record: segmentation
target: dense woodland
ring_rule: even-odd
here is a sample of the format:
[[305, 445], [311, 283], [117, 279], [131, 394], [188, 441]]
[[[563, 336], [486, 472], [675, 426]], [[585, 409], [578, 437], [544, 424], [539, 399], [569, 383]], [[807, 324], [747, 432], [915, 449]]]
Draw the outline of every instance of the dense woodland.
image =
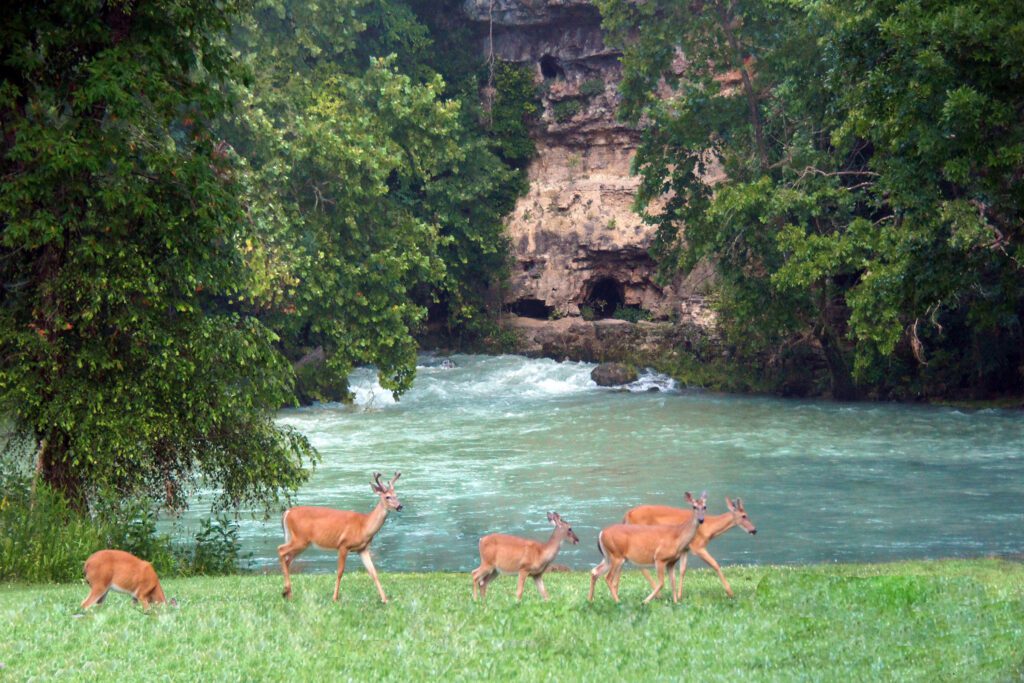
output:
[[[268, 506], [301, 485], [317, 456], [305, 437], [272, 422], [279, 407], [337, 392], [354, 366], [374, 363], [384, 386], [400, 394], [413, 382], [418, 334], [428, 317], [453, 337], [482, 340], [498, 334], [488, 295], [503, 281], [508, 251], [501, 220], [524, 189], [537, 101], [532, 70], [487, 61], [456, 0], [226, 0], [70, 1], [20, 4], [3, 22], [0, 139], [0, 407], [8, 452], [31, 453], [24, 465], [79, 510], [133, 497], [178, 510], [200, 481], [221, 491], [221, 507]], [[837, 398], [999, 397], [1024, 390], [1024, 182], [1024, 6], [1019, 2], [895, 2], [877, 1], [699, 2], [598, 0], [611, 41], [623, 48], [622, 116], [642, 129], [639, 208], [658, 230], [654, 252], [667, 279], [707, 259], [716, 266], [720, 311], [736, 372], [771, 366], [780, 385], [813, 354], [825, 360], [829, 394]], [[306, 351], [321, 346], [327, 362], [310, 378], [292, 366]]]

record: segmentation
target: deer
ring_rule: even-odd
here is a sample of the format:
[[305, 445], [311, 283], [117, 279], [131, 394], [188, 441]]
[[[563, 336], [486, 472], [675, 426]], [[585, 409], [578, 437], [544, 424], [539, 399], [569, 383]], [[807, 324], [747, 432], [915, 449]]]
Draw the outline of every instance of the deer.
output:
[[[715, 570], [728, 596], [732, 598], [734, 594], [720, 566], [706, 549], [709, 542], [735, 526], [739, 526], [751, 535], [756, 535], [757, 529], [748, 517], [741, 499], [737, 498], [733, 501], [725, 497], [728, 512], [720, 515], [706, 516], [689, 546], [689, 551], [699, 557]], [[630, 509], [624, 517], [623, 523], [647, 525], [660, 524], [683, 524], [691, 518], [692, 511], [668, 506], [654, 505], [644, 505]], [[683, 554], [679, 566], [678, 598], [682, 596], [683, 582], [687, 566], [687, 555]], [[652, 587], [656, 584], [645, 567], [641, 571]]]
[[518, 574], [516, 597], [517, 602], [521, 600], [526, 576], [532, 577], [543, 600], [548, 600], [549, 596], [544, 585], [542, 577], [555, 558], [563, 541], [568, 540], [574, 545], [580, 542], [570, 525], [556, 512], [549, 512], [547, 518], [554, 526], [551, 536], [545, 543], [504, 534], [492, 534], [482, 537], [479, 542], [480, 564], [472, 573], [473, 599], [477, 600], [477, 589], [481, 600], [485, 600], [488, 585], [499, 573]]
[[[135, 602], [140, 602], [144, 610], [148, 610], [150, 604], [164, 604], [168, 602], [152, 564], [137, 557], [129, 552], [113, 549], [105, 549], [94, 553], [84, 562], [83, 571], [91, 590], [80, 606], [83, 610], [102, 603], [110, 590], [129, 594]], [[176, 604], [172, 598], [171, 604]]]
[[658, 573], [658, 584], [652, 584], [654, 589], [644, 600], [644, 605], [656, 598], [664, 585], [666, 567], [672, 584], [672, 594], [674, 603], [678, 601], [675, 590], [674, 569], [692, 541], [705, 517], [707, 493], [703, 492], [700, 498], [695, 499], [686, 491], [684, 498], [691, 506], [693, 511], [690, 519], [681, 524], [669, 525], [644, 525], [618, 524], [603, 528], [598, 537], [598, 547], [603, 559], [591, 572], [591, 581], [588, 600], [593, 601], [596, 582], [601, 575], [606, 574], [605, 579], [614, 601], [619, 603], [618, 588], [624, 563], [627, 559], [641, 567], [654, 566]]
[[292, 591], [289, 569], [293, 560], [311, 544], [325, 550], [336, 549], [338, 553], [338, 567], [332, 601], [338, 602], [340, 583], [344, 572], [347, 556], [350, 551], [357, 552], [376, 586], [382, 603], [387, 603], [388, 599], [381, 584], [369, 550], [369, 545], [382, 526], [391, 510], [402, 511], [403, 507], [397, 497], [394, 485], [401, 475], [398, 471], [386, 485], [381, 483], [381, 473], [376, 472], [370, 484], [371, 490], [379, 496], [379, 502], [369, 514], [321, 507], [303, 506], [290, 508], [283, 513], [282, 522], [286, 542], [278, 547], [278, 554], [284, 577], [283, 598], [291, 598]]

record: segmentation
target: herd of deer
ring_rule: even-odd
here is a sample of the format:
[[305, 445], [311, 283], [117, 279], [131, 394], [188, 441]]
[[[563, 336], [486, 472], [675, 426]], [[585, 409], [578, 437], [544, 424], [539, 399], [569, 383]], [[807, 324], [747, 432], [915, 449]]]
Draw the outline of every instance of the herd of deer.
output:
[[[618, 585], [626, 560], [638, 565], [653, 589], [643, 602], [654, 600], [663, 587], [667, 570], [675, 603], [681, 598], [688, 551], [698, 556], [716, 571], [729, 597], [734, 594], [719, 565], [707, 551], [708, 542], [735, 526], [756, 534], [740, 499], [726, 499], [727, 513], [706, 517], [707, 492], [695, 499], [688, 491], [684, 496], [691, 509], [652, 505], [633, 507], [624, 516], [623, 523], [605, 527], [597, 537], [602, 560], [592, 571], [588, 600], [593, 600], [596, 581], [603, 575], [614, 600], [619, 602]], [[386, 485], [381, 482], [381, 474], [376, 472], [370, 486], [380, 499], [370, 514], [319, 507], [293, 507], [284, 512], [282, 520], [286, 542], [277, 548], [284, 579], [284, 598], [291, 597], [290, 565], [311, 543], [322, 549], [338, 550], [338, 566], [333, 598], [337, 602], [348, 552], [357, 552], [377, 588], [382, 602], [388, 601], [371, 558], [369, 545], [391, 510], [403, 510], [393, 486], [400, 476], [398, 471]], [[549, 598], [542, 577], [555, 558], [563, 541], [580, 542], [569, 524], [553, 511], [547, 518], [555, 526], [551, 537], [544, 543], [505, 534], [488, 534], [479, 541], [480, 565], [472, 573], [473, 598], [485, 599], [488, 584], [500, 573], [518, 574], [516, 598], [520, 601], [527, 576], [533, 579], [543, 599]], [[150, 603], [167, 602], [153, 565], [121, 550], [100, 550], [89, 557], [84, 566], [85, 577], [91, 589], [81, 608], [102, 602], [111, 589], [129, 594], [147, 609]], [[646, 569], [653, 566], [657, 572], [657, 583]]]

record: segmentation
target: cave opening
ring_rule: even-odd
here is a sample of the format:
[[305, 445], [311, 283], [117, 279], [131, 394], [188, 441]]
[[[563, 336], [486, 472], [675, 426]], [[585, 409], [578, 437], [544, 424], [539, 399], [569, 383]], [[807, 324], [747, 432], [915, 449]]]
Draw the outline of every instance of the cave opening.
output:
[[607, 277], [595, 282], [591, 288], [585, 303], [591, 310], [595, 319], [611, 318], [616, 310], [624, 305], [624, 287], [613, 278]]
[[524, 298], [514, 302], [507, 307], [507, 311], [518, 316], [546, 320], [548, 320], [555, 307], [545, 305], [543, 300], [536, 299]]
[[539, 63], [542, 75], [545, 80], [558, 79], [564, 79], [566, 74], [556, 58], [550, 55], [545, 55], [541, 58]]

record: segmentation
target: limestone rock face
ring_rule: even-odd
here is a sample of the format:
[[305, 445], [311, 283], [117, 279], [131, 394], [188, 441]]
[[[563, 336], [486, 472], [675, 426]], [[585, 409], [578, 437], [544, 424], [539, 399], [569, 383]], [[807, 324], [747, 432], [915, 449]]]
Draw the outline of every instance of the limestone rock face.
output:
[[520, 199], [506, 223], [514, 253], [513, 271], [503, 303], [515, 315], [539, 319], [566, 317], [610, 318], [621, 308], [643, 309], [642, 317], [689, 322], [702, 326], [714, 324], [713, 315], [704, 303], [709, 272], [660, 286], [655, 280], [655, 264], [648, 252], [655, 234], [631, 209], [639, 181], [629, 173], [640, 134], [615, 119], [619, 98], [616, 87], [621, 77], [618, 51], [605, 44], [598, 9], [587, 0], [466, 0], [463, 6], [465, 15], [476, 24], [482, 54], [493, 52], [497, 59], [529, 65], [542, 89], [543, 112], [532, 132], [539, 153], [528, 168], [529, 193]]

